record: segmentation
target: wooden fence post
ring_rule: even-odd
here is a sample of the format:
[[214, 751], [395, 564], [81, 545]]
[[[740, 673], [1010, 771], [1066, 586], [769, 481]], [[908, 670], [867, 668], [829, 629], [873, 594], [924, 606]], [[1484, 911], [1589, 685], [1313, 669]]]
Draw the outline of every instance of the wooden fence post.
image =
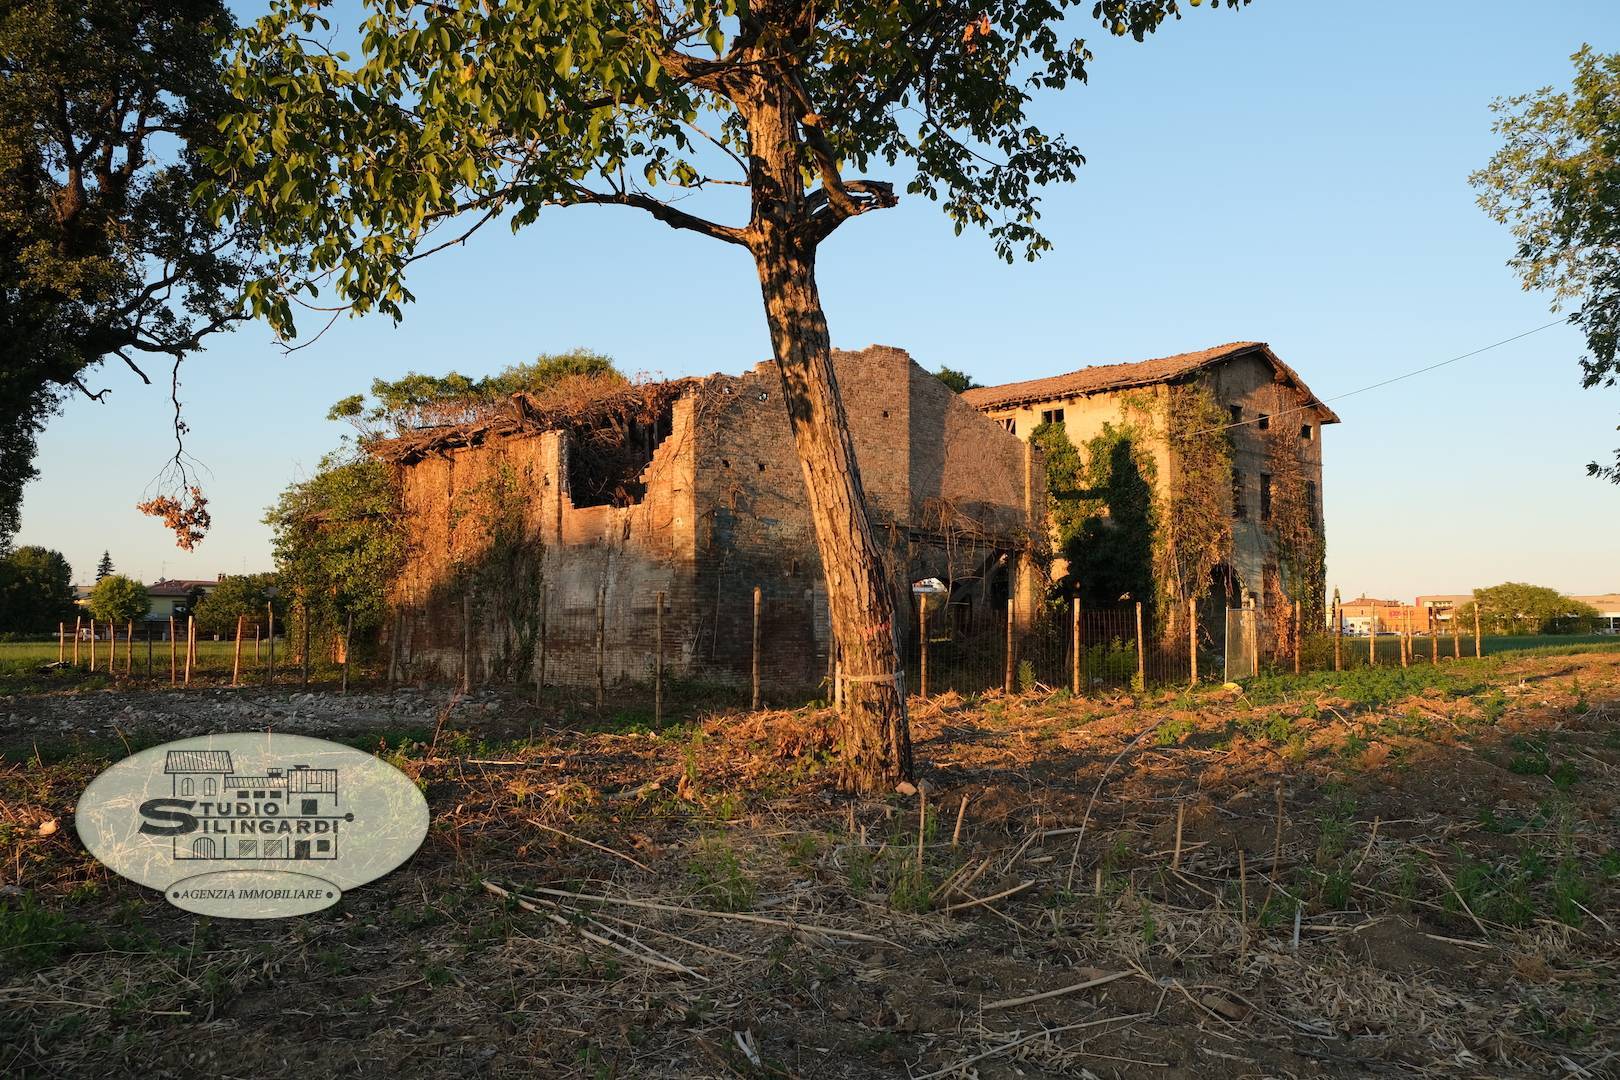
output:
[[1190, 681], [1193, 686], [1197, 685], [1199, 679], [1197, 650], [1198, 646], [1198, 618], [1196, 597], [1188, 596]]
[[1145, 656], [1143, 622], [1143, 606], [1141, 601], [1137, 601], [1135, 605], [1135, 614], [1138, 679], [1142, 687], [1145, 691]]
[[[273, 685], [275, 677], [275, 628], [273, 600], [267, 602], [267, 631], [266, 629], [268, 658], [267, 677], [267, 685]], [[306, 650], [307, 654], [307, 624], [306, 626]], [[307, 667], [307, 655], [305, 662]]]
[[1438, 627], [1432, 608], [1429, 614], [1431, 645], [1431, 663], [1437, 666], [1439, 662]]
[[1369, 608], [1368, 624], [1369, 644], [1369, 667], [1376, 667], [1377, 619], [1377, 608]]
[[146, 625], [147, 667], [146, 676], [149, 684], [153, 679], [153, 651], [152, 628], [151, 622], [147, 620]]
[[762, 590], [757, 584], [753, 589], [752, 598], [752, 681], [751, 709], [755, 711], [759, 711], [761, 698], [761, 667], [760, 644]]
[[1473, 611], [1475, 655], [1477, 659], [1482, 657], [1481, 624], [1480, 605], [1476, 599]]
[[1460, 641], [1460, 628], [1458, 624], [1457, 615], [1455, 608], [1453, 608], [1450, 620], [1453, 640], [1453, 660], [1461, 660]]
[[1409, 639], [1410, 629], [1410, 615], [1403, 618], [1399, 633], [1399, 643], [1401, 655], [1401, 667], [1406, 668], [1410, 666], [1410, 643]]
[[345, 619], [343, 661], [341, 673], [340, 694], [346, 695], [349, 685], [349, 678], [352, 647], [352, 630], [353, 614], [352, 609], [345, 613]]
[[254, 627], [254, 652], [253, 661], [255, 666], [259, 666], [261, 662], [260, 648], [261, 636], [260, 625], [255, 618]]
[[401, 634], [402, 612], [396, 609], [392, 627], [390, 633], [390, 649], [386, 680], [388, 687], [392, 687], [396, 684], [399, 656], [399, 641]]
[[65, 658], [65, 621], [59, 621], [58, 661], [58, 665], [62, 664]]
[[596, 621], [596, 707], [599, 712], [605, 703], [605, 604], [606, 582], [600, 584], [597, 592]]
[[664, 620], [665, 592], [659, 591], [656, 595], [655, 630], [655, 648], [654, 687], [655, 695], [654, 708], [655, 728], [661, 726], [663, 709], [664, 653]]
[[76, 615], [75, 624], [75, 631], [73, 649], [73, 665], [76, 670], [80, 662], [80, 642], [82, 623], [82, 615]]
[[1082, 613], [1080, 595], [1077, 588], [1073, 594], [1071, 601], [1071, 692], [1078, 697], [1082, 692], [1083, 652]]
[[919, 611], [919, 696], [926, 700], [928, 696], [928, 645], [929, 641], [928, 620], [928, 593], [918, 593]]
[[177, 633], [176, 619], [171, 612], [168, 621], [168, 636], [170, 648], [171, 672], [171, 686], [178, 684]]
[[471, 653], [471, 587], [464, 587], [462, 595], [462, 668], [461, 689], [463, 694], [470, 693], [472, 682]]
[[236, 626], [235, 643], [233, 658], [233, 672], [231, 685], [235, 687], [240, 685], [240, 668], [242, 648], [242, 641], [244, 630], [245, 616], [239, 614]]
[[88, 657], [89, 661], [89, 672], [94, 673], [95, 669], [97, 633], [96, 624], [96, 619], [92, 616], [89, 628], [90, 636]]
[[194, 655], [195, 635], [195, 623], [194, 616], [187, 614], [187, 643], [184, 673], [184, 685], [190, 686]]
[[1342, 671], [1342, 610], [1339, 590], [1336, 588], [1334, 592], [1333, 603], [1334, 668], [1335, 672]]
[[134, 625], [133, 619], [127, 620], [126, 633], [125, 673], [127, 677], [132, 676], [133, 666], [133, 643], [134, 639], [133, 630]]

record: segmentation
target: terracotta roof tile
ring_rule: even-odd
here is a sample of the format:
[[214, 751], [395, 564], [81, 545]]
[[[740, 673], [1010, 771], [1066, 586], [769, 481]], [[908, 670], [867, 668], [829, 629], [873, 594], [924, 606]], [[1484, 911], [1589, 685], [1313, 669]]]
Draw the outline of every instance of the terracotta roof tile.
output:
[[[979, 409], [1011, 407], [1038, 402], [1159, 384], [1192, 374], [1212, 364], [1257, 351], [1279, 371], [1308, 394], [1309, 390], [1295, 372], [1279, 359], [1264, 342], [1244, 341], [1142, 361], [1091, 366], [1060, 375], [968, 390], [962, 396], [967, 403]], [[1338, 422], [1338, 417], [1323, 405], [1328, 422]]]

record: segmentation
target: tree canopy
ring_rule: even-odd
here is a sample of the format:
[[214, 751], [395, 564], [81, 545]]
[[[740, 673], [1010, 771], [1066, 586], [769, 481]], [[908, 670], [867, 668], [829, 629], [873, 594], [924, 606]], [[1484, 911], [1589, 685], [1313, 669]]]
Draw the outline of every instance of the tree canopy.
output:
[[269, 591], [278, 585], [278, 576], [272, 572], [252, 575], [227, 575], [197, 602], [192, 612], [202, 633], [223, 634], [234, 632], [238, 616], [247, 616], [251, 621], [265, 618], [268, 604], [273, 603], [278, 621], [285, 618], [285, 599], [278, 588], [273, 600]]
[[13, 550], [0, 561], [0, 632], [39, 633], [56, 630], [60, 621], [71, 621], [74, 614], [74, 598], [69, 564], [60, 552], [33, 545], [27, 545]]
[[1503, 635], [1526, 635], [1590, 632], [1600, 614], [1595, 608], [1566, 596], [1551, 588], [1513, 582], [1498, 585], [1474, 590], [1474, 599], [1459, 606], [1452, 615], [1461, 625], [1470, 624], [1478, 607], [1482, 629], [1485, 633]]
[[947, 366], [942, 366], [934, 375], [954, 392], [960, 394], [970, 389], [976, 389], [979, 385], [970, 375]]
[[621, 383], [626, 381], [610, 358], [583, 348], [565, 353], [542, 355], [532, 362], [510, 365], [495, 374], [474, 379], [454, 371], [440, 377], [412, 372], [395, 380], [374, 379], [369, 395], [353, 394], [333, 404], [327, 418], [351, 421], [363, 436], [398, 434], [417, 428], [471, 421], [520, 392], [541, 392], [568, 380], [589, 378]]
[[115, 568], [109, 552], [105, 549], [98, 562], [96, 572], [96, 581], [98, 582], [114, 573]]
[[[1588, 354], [1580, 360], [1584, 387], [1614, 387], [1620, 378], [1620, 140], [1620, 54], [1602, 54], [1585, 45], [1572, 58], [1576, 74], [1568, 91], [1550, 87], [1494, 101], [1494, 130], [1504, 141], [1487, 166], [1471, 176], [1481, 206], [1496, 220], [1510, 226], [1519, 243], [1510, 264], [1520, 275], [1525, 289], [1550, 291], [1555, 311], [1567, 304], [1578, 305], [1569, 320], [1585, 334]], [[1614, 464], [1589, 463], [1588, 473], [1620, 485], [1620, 452], [1617, 448]]]
[[[0, 537], [16, 531], [23, 485], [34, 476], [35, 437], [67, 394], [77, 391], [100, 401], [110, 388], [93, 389], [86, 381], [96, 366], [114, 356], [146, 384], [152, 357], [170, 368], [161, 374], [173, 406], [176, 443], [187, 430], [179, 414], [178, 362], [230, 321], [247, 265], [236, 243], [241, 226], [217, 229], [191, 195], [208, 173], [195, 148], [216, 135], [216, 123], [227, 101], [219, 70], [221, 40], [234, 24], [220, 0], [14, 0], [0, 7], [0, 284]], [[175, 460], [184, 480], [185, 458], [177, 444]]]
[[405, 542], [398, 524], [399, 490], [393, 468], [362, 455], [348, 458], [329, 456], [313, 476], [286, 489], [264, 518], [274, 531], [273, 546], [283, 603], [298, 603], [312, 620], [336, 625], [352, 613], [357, 627], [364, 629], [380, 625], [390, 586], [404, 557]]
[[88, 600], [89, 608], [96, 619], [109, 622], [120, 623], [144, 617], [150, 609], [150, 599], [146, 587], [138, 581], [120, 574], [111, 574], [97, 583]]

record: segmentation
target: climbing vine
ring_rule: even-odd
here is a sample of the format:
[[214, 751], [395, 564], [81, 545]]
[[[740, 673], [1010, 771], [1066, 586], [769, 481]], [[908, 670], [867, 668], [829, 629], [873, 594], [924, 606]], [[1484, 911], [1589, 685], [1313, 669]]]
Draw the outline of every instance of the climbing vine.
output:
[[528, 521], [532, 503], [529, 493], [536, 489], [531, 476], [503, 455], [485, 477], [459, 492], [451, 505], [451, 535], [454, 539], [464, 522], [471, 524], [471, 534], [481, 545], [475, 558], [459, 558], [463, 588], [470, 589], [484, 621], [497, 627], [495, 650], [489, 658], [490, 674], [497, 679], [517, 679], [531, 667], [538, 644], [544, 543], [537, 531], [529, 528]]
[[1325, 536], [1320, 517], [1319, 497], [1301, 456], [1297, 404], [1280, 384], [1273, 387], [1273, 416], [1278, 417], [1266, 433], [1266, 459], [1271, 478], [1271, 513], [1267, 526], [1275, 545], [1280, 591], [1288, 603], [1298, 604], [1301, 629], [1323, 625], [1325, 604]]
[[1164, 428], [1173, 463], [1169, 482], [1160, 486], [1153, 552], [1158, 622], [1164, 634], [1178, 637], [1185, 633], [1188, 601], [1202, 600], [1210, 591], [1213, 570], [1228, 558], [1232, 542], [1231, 519], [1232, 447], [1225, 431], [1226, 415], [1208, 387], [1190, 384], [1169, 387], [1164, 403]]
[[1069, 490], [1061, 494], [1072, 529], [1060, 547], [1069, 564], [1069, 586], [1078, 590], [1082, 603], [1088, 607], [1111, 606], [1131, 600], [1150, 602], [1153, 595], [1153, 546], [1157, 518], [1154, 494], [1157, 467], [1148, 449], [1151, 415], [1147, 403], [1133, 397], [1126, 402], [1120, 423], [1108, 423], [1080, 448], [1081, 465]]

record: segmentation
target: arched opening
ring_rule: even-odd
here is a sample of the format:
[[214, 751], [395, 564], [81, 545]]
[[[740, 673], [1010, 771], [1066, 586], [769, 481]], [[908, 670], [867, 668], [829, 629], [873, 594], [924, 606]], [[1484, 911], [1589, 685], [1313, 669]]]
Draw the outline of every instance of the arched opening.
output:
[[194, 783], [191, 777], [187, 777], [182, 779], [180, 786], [180, 794], [183, 796], [190, 796], [194, 794]]
[[193, 841], [193, 855], [198, 858], [205, 858], [210, 859], [214, 858], [214, 840], [209, 837], [199, 837]]

